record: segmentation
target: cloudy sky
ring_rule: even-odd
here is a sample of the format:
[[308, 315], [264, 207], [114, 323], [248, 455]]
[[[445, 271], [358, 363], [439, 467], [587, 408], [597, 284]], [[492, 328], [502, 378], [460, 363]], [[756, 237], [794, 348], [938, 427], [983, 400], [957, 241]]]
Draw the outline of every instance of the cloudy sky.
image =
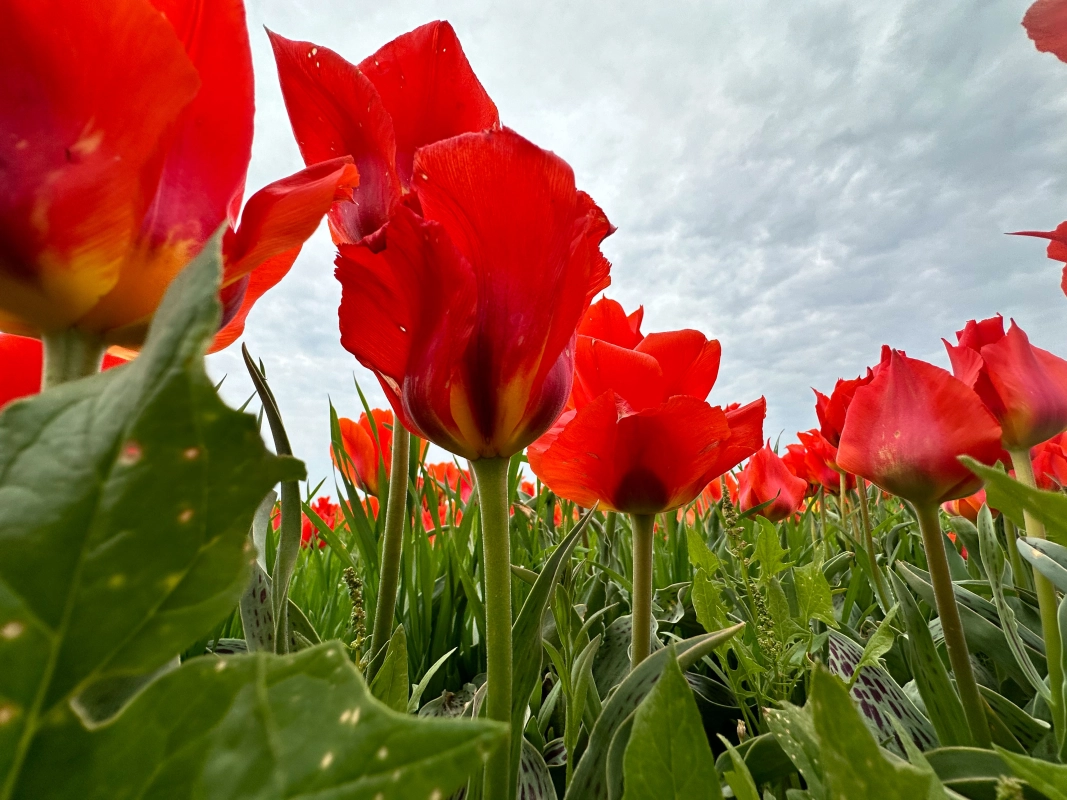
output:
[[[883, 341], [947, 367], [942, 344], [968, 319], [1000, 313], [1014, 317], [1037, 344], [1067, 356], [1067, 300], [1058, 288], [1059, 272], [1039, 241], [1005, 236], [1004, 231], [1052, 228], [1067, 216], [1067, 65], [1035, 51], [1019, 24], [1027, 1], [886, 0], [882, 2], [578, 2], [559, 0], [373, 3], [353, 0], [247, 0], [257, 72], [257, 124], [249, 191], [302, 167], [283, 106], [264, 25], [288, 37], [327, 45], [355, 63], [392, 38], [431, 19], [449, 19], [506, 125], [564, 157], [619, 230], [603, 247], [613, 264], [610, 296], [628, 308], [645, 306], [645, 331], [693, 327], [722, 342], [724, 361], [710, 401], [721, 404], [767, 396], [769, 437], [815, 426], [811, 385], [827, 391], [837, 377], [853, 377], [875, 361]], [[385, 404], [376, 382], [339, 344], [336, 315], [341, 290], [332, 275], [332, 251], [325, 228], [308, 243], [291, 273], [252, 313], [244, 339], [255, 356], [264, 359], [295, 449], [316, 482], [329, 474], [328, 398], [347, 417], [360, 413], [353, 373], [373, 404]], [[252, 392], [235, 347], [210, 359], [212, 374], [227, 376], [223, 394], [240, 403]]]

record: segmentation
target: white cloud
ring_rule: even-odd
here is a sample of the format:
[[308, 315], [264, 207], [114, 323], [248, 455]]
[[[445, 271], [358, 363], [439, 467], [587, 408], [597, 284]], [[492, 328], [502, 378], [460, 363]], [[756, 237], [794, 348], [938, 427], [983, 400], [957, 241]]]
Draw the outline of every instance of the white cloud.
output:
[[[1013, 315], [1037, 344], [1067, 355], [1067, 300], [1058, 289], [1059, 273], [1039, 241], [1003, 236], [1003, 231], [1053, 227], [1067, 216], [1067, 65], [1034, 50], [1018, 23], [1028, 3], [926, 2], [687, 3], [457, 2], [366, 3], [337, 0], [248, 0], [257, 72], [257, 133], [249, 187], [257, 187], [302, 167], [289, 127], [262, 24], [286, 36], [328, 45], [355, 63], [400, 33], [437, 17], [451, 20], [477, 73], [500, 108], [503, 122], [564, 157], [620, 230], [604, 246], [614, 265], [610, 295], [628, 306], [646, 305], [646, 331], [692, 326], [722, 340], [724, 356], [713, 402], [745, 401], [764, 393], [769, 402], [768, 437], [815, 425], [810, 386], [828, 389], [836, 377], [856, 375], [876, 359], [883, 341], [947, 366], [940, 341], [973, 317]], [[256, 305], [245, 337], [254, 355], [265, 360], [296, 450], [316, 480], [329, 472], [327, 396], [345, 416], [361, 410], [350, 378], [354, 370], [373, 404], [385, 403], [376, 383], [339, 344], [335, 318], [339, 298], [328, 237], [320, 230], [285, 281]], [[224, 391], [239, 402], [252, 392], [235, 348], [210, 359], [214, 374], [230, 373]]]

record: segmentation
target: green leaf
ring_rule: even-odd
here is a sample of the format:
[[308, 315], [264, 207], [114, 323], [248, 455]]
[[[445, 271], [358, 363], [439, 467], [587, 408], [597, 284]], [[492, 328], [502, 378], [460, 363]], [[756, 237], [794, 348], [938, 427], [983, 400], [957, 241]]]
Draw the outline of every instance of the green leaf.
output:
[[414, 686], [408, 701], [407, 710], [408, 713], [416, 713], [419, 709], [419, 704], [427, 686], [440, 669], [457, 648], [452, 648], [438, 659], [427, 671], [418, 684]]
[[488, 752], [504, 743], [507, 728], [495, 722], [414, 717], [395, 713], [374, 700], [340, 643], [334, 642], [284, 657], [263, 653], [219, 659], [197, 658], [153, 684], [114, 722], [90, 734], [69, 714], [53, 721], [34, 744], [27, 761], [28, 771], [17, 796], [45, 800], [76, 797], [86, 800], [165, 800], [194, 797], [212, 800], [270, 800], [312, 795], [323, 800], [405, 800], [409, 798], [446, 797], [482, 765]]
[[760, 532], [757, 538], [753, 558], [761, 565], [759, 580], [763, 583], [787, 567], [784, 558], [789, 552], [781, 547], [778, 531], [774, 524], [762, 517], [757, 517], [760, 527]]
[[[608, 782], [605, 770], [610, 746], [616, 732], [630, 714], [634, 712], [660, 676], [666, 664], [669, 651], [665, 648], [652, 653], [637, 666], [607, 699], [590, 735], [586, 749], [576, 768], [566, 794], [567, 800], [605, 800]], [[685, 669], [723, 644], [744, 628], [742, 624], [727, 629], [691, 638], [677, 643], [674, 648], [679, 665]]]
[[906, 645], [907, 659], [927, 712], [940, 742], [945, 745], [966, 745], [972, 743], [961, 701], [934, 644], [928, 625], [910, 591], [896, 573], [889, 570], [894, 592], [903, 611], [905, 624], [908, 634]]
[[1023, 537], [1017, 541], [1020, 554], [1036, 569], [1050, 581], [1055, 587], [1061, 591], [1067, 592], [1067, 547], [1046, 540], [1030, 537]]
[[900, 608], [896, 603], [889, 611], [876, 630], [867, 641], [860, 658], [854, 669], [849, 685], [850, 690], [858, 678], [863, 667], [882, 667], [881, 658], [892, 649], [895, 639], [895, 632], [892, 627], [893, 621]]
[[744, 760], [735, 747], [723, 736], [719, 735], [720, 739], [727, 748], [729, 759], [733, 769], [724, 771], [724, 776], [732, 791], [734, 796], [738, 800], [760, 800], [758, 789], [752, 776]]
[[972, 471], [985, 480], [988, 505], [1000, 510], [1020, 528], [1025, 529], [1024, 508], [1045, 525], [1047, 538], [1061, 545], [1067, 546], [1067, 496], [1061, 492], [1049, 492], [1027, 487], [997, 468], [986, 466], [969, 457], [963, 456], [959, 459]]
[[711, 750], [705, 735], [699, 710], [671, 647], [660, 679], [637, 708], [632, 731], [624, 756], [624, 800], [721, 800], [722, 796]]
[[217, 237], [172, 283], [157, 312], [141, 354], [134, 362], [85, 379], [63, 384], [30, 399], [13, 403], [0, 415], [0, 630], [0, 714], [8, 723], [0, 727], [0, 797], [7, 797], [19, 778], [21, 762], [43, 725], [94, 682], [148, 674], [173, 658], [234, 608], [248, 583], [250, 556], [247, 534], [256, 507], [275, 482], [304, 475], [300, 461], [272, 456], [262, 444], [255, 418], [224, 406], [203, 368], [203, 354], [218, 325], [219, 250]]
[[716, 555], [711, 552], [703, 535], [694, 528], [687, 528], [686, 533], [688, 554], [691, 563], [695, 569], [702, 569], [706, 574], [711, 575], [720, 567], [720, 561]]
[[1051, 703], [1051, 694], [1050, 690], [1030, 659], [1020, 635], [1019, 628], [1014, 611], [1008, 604], [1003, 589], [1003, 583], [1006, 565], [1004, 555], [995, 534], [991, 512], [987, 505], [983, 505], [978, 517], [978, 529], [981, 563], [992, 591], [992, 595], [1007, 643], [1019, 666], [1032, 688], [1042, 696], [1046, 703]]
[[792, 568], [797, 596], [799, 619], [806, 622], [816, 619], [836, 628], [838, 624], [834, 616], [831, 589], [821, 569], [813, 562], [806, 565]]
[[371, 691], [374, 696], [394, 711], [403, 712], [407, 710], [409, 685], [408, 676], [408, 661], [405, 629], [402, 623], [394, 631], [388, 643], [384, 660], [380, 669], [371, 682]]
[[784, 701], [779, 709], [767, 709], [764, 713], [769, 729], [804, 778], [811, 796], [817, 800], [825, 800], [826, 794], [821, 764], [820, 747], [810, 709], [798, 707]]
[[931, 777], [905, 762], [890, 762], [881, 750], [854, 706], [845, 684], [824, 669], [816, 667], [812, 677], [811, 703], [816, 733], [822, 746], [822, 763], [829, 800], [856, 800], [860, 798], [878, 798], [882, 800], [914, 800], [926, 797], [929, 792]]
[[999, 754], [1013, 771], [1016, 776], [1026, 781], [1032, 787], [1047, 796], [1048, 800], [1067, 800], [1067, 765], [1053, 763], [1010, 752], [997, 747]]
[[691, 593], [691, 598], [697, 619], [707, 632], [711, 632], [719, 630], [728, 625], [726, 613], [720, 598], [720, 585], [711, 579], [702, 568], [698, 568], [693, 578]]

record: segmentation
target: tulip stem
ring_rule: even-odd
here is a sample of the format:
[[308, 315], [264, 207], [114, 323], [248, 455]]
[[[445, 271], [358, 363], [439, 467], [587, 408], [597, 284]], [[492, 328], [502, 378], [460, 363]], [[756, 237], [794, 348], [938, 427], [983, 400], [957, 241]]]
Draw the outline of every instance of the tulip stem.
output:
[[[1050, 705], [1058, 741], [1062, 742], [1067, 733], [1065, 729], [1063, 684], [1064, 676], [1061, 658], [1062, 643], [1058, 621], [1058, 612], [1056, 590], [1052, 583], [1038, 571], [1033, 571], [1034, 586], [1038, 601], [1048, 668], [1048, 676], [1052, 701]], [[1025, 450], [1009, 450], [1016, 476], [1020, 483], [1032, 489], [1037, 488], [1029, 452]], [[1032, 515], [1028, 508], [1024, 508], [1025, 531], [1027, 536], [1042, 539], [1046, 539], [1046, 531], [1043, 523]]]
[[[509, 458], [481, 458], [470, 463], [476, 475], [481, 518], [485, 590], [487, 672], [486, 707], [488, 718], [510, 724], [512, 717], [512, 633], [510, 531], [508, 492], [508, 476]], [[511, 785], [517, 778], [517, 765], [510, 765], [511, 746], [506, 743], [490, 757], [486, 765], [484, 791], [484, 800], [507, 800]], [[520, 730], [511, 735], [522, 735]]]
[[368, 681], [374, 677], [383, 662], [388, 642], [392, 634], [400, 571], [405, 522], [410, 444], [410, 433], [397, 419], [392, 426], [392, 447], [385, 522], [380, 560], [379, 583], [370, 649], [371, 658], [367, 674]]
[[91, 375], [99, 372], [106, 347], [101, 337], [73, 328], [42, 334], [44, 357], [42, 380], [42, 390], [49, 389], [62, 383]]
[[946, 647], [967, 722], [975, 745], [984, 748], [991, 748], [992, 743], [989, 725], [985, 714], [984, 703], [979, 692], [972, 666], [955, 595], [941, 529], [937, 505], [916, 505], [915, 509], [925, 549], [938, 615], [940, 619]]
[[890, 597], [877, 561], [871, 529], [868, 505], [867, 482], [863, 477], [857, 476], [857, 487], [865, 547], [867, 551], [875, 589], [879, 603], [886, 614], [891, 606]]
[[653, 537], [655, 514], [632, 514], [633, 566], [631, 669], [635, 668], [651, 653], [651, 644]]

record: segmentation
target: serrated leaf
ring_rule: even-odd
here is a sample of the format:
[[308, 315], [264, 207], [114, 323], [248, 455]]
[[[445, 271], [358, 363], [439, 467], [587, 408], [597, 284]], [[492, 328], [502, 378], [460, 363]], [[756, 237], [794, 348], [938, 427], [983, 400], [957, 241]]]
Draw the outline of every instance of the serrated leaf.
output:
[[624, 757], [624, 800], [721, 800], [722, 796], [711, 750], [704, 732], [700, 714], [672, 647], [659, 680], [637, 708], [631, 733]]
[[817, 667], [812, 676], [811, 704], [815, 729], [820, 742], [828, 800], [856, 800], [860, 798], [878, 798], [882, 800], [914, 800], [926, 797], [929, 791], [931, 777], [905, 762], [890, 762], [882, 752], [854, 706], [845, 684], [825, 670]]
[[819, 620], [833, 627], [837, 627], [837, 621], [834, 616], [831, 588], [821, 569], [813, 562], [806, 565], [793, 568], [794, 583], [796, 588], [799, 620], [806, 622]]
[[701, 569], [708, 575], [714, 574], [720, 564], [719, 558], [710, 550], [704, 537], [694, 528], [686, 528], [688, 557], [691, 563], [695, 569]]
[[13, 403], [0, 415], [0, 625], [8, 634], [0, 639], [0, 706], [8, 723], [0, 727], [0, 775], [7, 792], [18, 782], [20, 763], [43, 723], [94, 682], [150, 673], [175, 656], [234, 608], [247, 583], [251, 558], [246, 536], [256, 507], [274, 482], [303, 476], [301, 462], [272, 456], [262, 444], [255, 418], [224, 406], [203, 368], [203, 353], [218, 324], [219, 249], [217, 237], [172, 283], [155, 316], [143, 351], [134, 362], [85, 379], [63, 384], [30, 399]]
[[405, 800], [412, 797], [446, 797], [482, 766], [486, 753], [503, 744], [506, 727], [490, 721], [414, 717], [395, 713], [376, 701], [339, 643], [334, 642], [283, 657], [260, 653], [222, 659], [196, 658], [152, 685], [116, 721], [92, 734], [83, 730], [70, 714], [48, 726], [27, 758], [29, 780], [20, 786], [16, 797], [44, 800], [77, 797], [83, 800], [158, 800], [195, 797], [210, 800], [270, 800], [312, 795], [323, 800]]
[[753, 559], [760, 564], [760, 573], [759, 580], [763, 583], [787, 567], [784, 558], [789, 552], [781, 547], [778, 530], [774, 525], [763, 517], [757, 517], [760, 528], [754, 551]]
[[397, 626], [388, 642], [385, 657], [381, 667], [371, 682], [371, 692], [379, 700], [394, 711], [403, 712], [407, 710], [409, 685], [408, 676], [408, 661], [406, 636], [403, 624]]

